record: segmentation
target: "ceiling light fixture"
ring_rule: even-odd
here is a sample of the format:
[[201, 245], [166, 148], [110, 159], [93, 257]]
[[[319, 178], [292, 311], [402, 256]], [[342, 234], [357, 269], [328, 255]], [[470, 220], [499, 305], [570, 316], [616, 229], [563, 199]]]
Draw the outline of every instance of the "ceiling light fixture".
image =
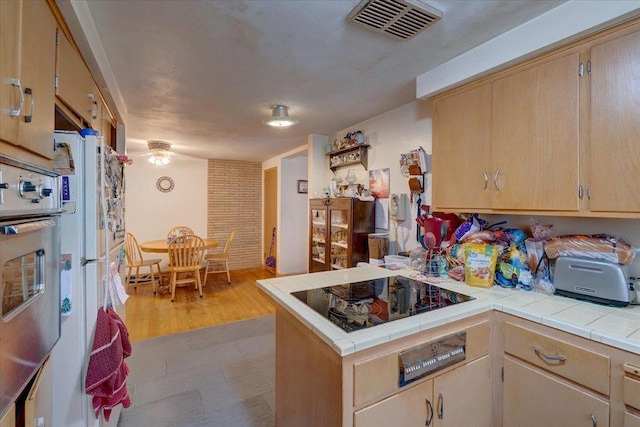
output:
[[167, 165], [170, 161], [170, 157], [169, 153], [171, 144], [161, 141], [153, 140], [147, 142], [148, 148], [152, 155], [147, 160], [155, 166], [163, 166]]
[[276, 127], [286, 127], [297, 124], [299, 121], [297, 118], [289, 117], [288, 112], [288, 107], [281, 105], [272, 105], [272, 118], [266, 119], [263, 120], [263, 124]]

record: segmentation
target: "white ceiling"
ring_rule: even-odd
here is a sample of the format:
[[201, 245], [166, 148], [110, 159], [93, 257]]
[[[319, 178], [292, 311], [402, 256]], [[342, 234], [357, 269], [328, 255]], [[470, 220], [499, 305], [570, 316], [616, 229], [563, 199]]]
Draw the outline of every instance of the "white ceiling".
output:
[[[108, 68], [102, 70], [111, 96], [122, 101], [125, 107], [127, 145], [130, 152], [146, 150], [146, 140], [165, 140], [172, 144], [172, 151], [197, 157], [262, 161], [304, 144], [308, 134], [329, 135], [415, 100], [415, 77], [484, 42], [563, 3], [559, 0], [508, 1], [486, 0], [429, 0], [428, 4], [442, 11], [441, 20], [409, 41], [399, 41], [367, 30], [347, 22], [347, 16], [359, 0], [215, 0], [124, 0], [86, 1], [90, 14], [81, 19], [94, 21], [82, 27], [93, 27], [103, 49]], [[290, 128], [270, 128], [260, 122], [270, 116], [272, 104], [288, 105], [290, 115], [300, 119], [300, 123]], [[64, 8], [65, 0], [57, 0], [73, 31], [74, 26]]]

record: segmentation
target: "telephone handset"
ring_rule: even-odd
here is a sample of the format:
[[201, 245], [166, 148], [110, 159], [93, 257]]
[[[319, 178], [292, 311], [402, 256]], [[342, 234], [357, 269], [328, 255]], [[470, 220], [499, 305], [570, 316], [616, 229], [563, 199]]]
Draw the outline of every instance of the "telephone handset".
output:
[[392, 220], [399, 221], [404, 221], [406, 218], [405, 214], [406, 210], [406, 202], [407, 196], [404, 194], [391, 194], [390, 198], [389, 209], [389, 213]]

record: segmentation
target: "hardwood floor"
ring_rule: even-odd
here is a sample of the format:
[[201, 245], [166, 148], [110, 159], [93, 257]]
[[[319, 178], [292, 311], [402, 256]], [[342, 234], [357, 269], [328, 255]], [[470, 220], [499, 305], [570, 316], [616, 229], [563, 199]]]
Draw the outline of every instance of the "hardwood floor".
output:
[[260, 269], [231, 271], [231, 286], [226, 282], [226, 274], [211, 274], [208, 281], [203, 287], [203, 298], [199, 298], [198, 293], [191, 285], [176, 289], [175, 302], [171, 302], [170, 293], [153, 294], [151, 285], [138, 285], [137, 289], [130, 285], [127, 290], [130, 297], [126, 303], [126, 323], [131, 341], [135, 341], [197, 329], [266, 315], [275, 313], [275, 308], [267, 297], [262, 294], [255, 282], [260, 279], [274, 277], [273, 273]]

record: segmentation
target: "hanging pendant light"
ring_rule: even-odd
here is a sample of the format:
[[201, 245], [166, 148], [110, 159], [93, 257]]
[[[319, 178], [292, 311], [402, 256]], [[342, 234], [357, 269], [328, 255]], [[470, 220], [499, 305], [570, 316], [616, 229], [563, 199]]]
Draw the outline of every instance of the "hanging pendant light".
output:
[[155, 140], [147, 142], [151, 155], [147, 160], [155, 166], [164, 166], [170, 163], [170, 156], [169, 152], [170, 150], [171, 144], [163, 141], [158, 141]]
[[272, 118], [266, 119], [263, 120], [263, 124], [276, 127], [286, 127], [297, 124], [299, 121], [297, 118], [289, 117], [288, 112], [288, 108], [283, 105], [273, 105], [272, 108]]

